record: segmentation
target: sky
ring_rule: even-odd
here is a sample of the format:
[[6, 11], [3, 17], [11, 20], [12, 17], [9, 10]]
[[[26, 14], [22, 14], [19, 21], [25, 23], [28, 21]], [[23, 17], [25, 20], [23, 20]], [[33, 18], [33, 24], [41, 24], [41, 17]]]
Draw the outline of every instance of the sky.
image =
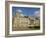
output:
[[26, 16], [32, 16], [36, 15], [40, 13], [40, 8], [36, 8], [28, 7], [12, 7], [12, 15], [15, 16], [16, 15], [16, 11], [17, 11], [22, 14]]

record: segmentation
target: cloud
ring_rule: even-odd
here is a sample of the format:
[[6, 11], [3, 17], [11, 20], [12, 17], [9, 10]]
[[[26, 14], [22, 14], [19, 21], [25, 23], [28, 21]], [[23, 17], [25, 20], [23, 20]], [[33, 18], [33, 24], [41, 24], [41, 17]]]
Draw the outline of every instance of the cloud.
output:
[[21, 13], [22, 12], [24, 12], [22, 10], [18, 9], [16, 10], [18, 13], [19, 11], [21, 16], [23, 16], [25, 15]]
[[19, 9], [15, 10], [18, 12], [22, 12], [23, 11]]
[[40, 13], [40, 11], [35, 11], [35, 15]]
[[34, 12], [36, 13], [34, 15], [39, 17], [40, 15], [40, 11], [39, 10]]

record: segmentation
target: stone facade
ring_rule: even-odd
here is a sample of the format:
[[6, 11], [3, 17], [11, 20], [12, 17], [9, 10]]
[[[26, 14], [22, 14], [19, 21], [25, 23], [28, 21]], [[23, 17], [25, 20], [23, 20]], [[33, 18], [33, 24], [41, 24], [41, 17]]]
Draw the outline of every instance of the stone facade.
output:
[[[14, 16], [13, 27], [24, 27], [33, 26], [31, 27], [36, 26], [38, 26], [39, 22], [39, 20], [35, 20], [35, 19], [31, 17], [25, 18], [23, 15], [22, 17], [20, 13], [16, 13], [16, 14], [15, 18]], [[30, 18], [30, 19], [29, 20], [29, 18]]]

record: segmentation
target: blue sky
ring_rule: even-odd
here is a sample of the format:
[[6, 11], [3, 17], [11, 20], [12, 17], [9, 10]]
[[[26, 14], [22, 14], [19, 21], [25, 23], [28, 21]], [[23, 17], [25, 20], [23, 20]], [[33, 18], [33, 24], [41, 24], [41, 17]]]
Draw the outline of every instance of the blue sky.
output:
[[16, 15], [16, 11], [20, 12], [24, 15], [28, 16], [32, 16], [36, 14], [37, 13], [39, 13], [40, 9], [41, 8], [35, 8], [29, 7], [31, 8], [27, 7], [12, 7], [12, 15], [15, 16]]

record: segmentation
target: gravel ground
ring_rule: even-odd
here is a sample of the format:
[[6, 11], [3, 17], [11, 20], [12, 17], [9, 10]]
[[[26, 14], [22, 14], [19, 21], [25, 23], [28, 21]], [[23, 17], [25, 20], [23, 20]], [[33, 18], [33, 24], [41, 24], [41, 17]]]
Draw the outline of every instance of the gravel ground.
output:
[[33, 28], [29, 27], [16, 27], [18, 28], [15, 27], [11, 30], [16, 31], [20, 31], [31, 30], [39, 30], [40, 28], [41, 27], [37, 28], [31, 27]]

